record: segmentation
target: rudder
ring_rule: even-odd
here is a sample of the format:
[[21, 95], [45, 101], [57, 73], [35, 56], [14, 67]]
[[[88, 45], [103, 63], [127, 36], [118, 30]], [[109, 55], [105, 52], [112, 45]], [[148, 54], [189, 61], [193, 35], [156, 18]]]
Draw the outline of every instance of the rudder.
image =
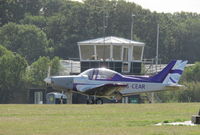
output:
[[186, 65], [188, 61], [178, 60], [174, 60], [170, 62], [162, 71], [155, 75], [150, 78], [150, 79], [152, 82], [156, 82], [168, 84], [177, 84], [180, 79], [181, 76]]
[[188, 61], [177, 60], [176, 63], [170, 71], [166, 77], [163, 82], [165, 84], [178, 84], [179, 81], [181, 76]]

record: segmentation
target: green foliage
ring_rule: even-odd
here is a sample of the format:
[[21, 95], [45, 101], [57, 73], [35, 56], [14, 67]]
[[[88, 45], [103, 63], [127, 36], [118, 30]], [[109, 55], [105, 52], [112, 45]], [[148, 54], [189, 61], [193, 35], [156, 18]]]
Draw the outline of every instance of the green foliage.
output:
[[54, 75], [58, 75], [58, 73], [60, 69], [60, 61], [59, 57], [54, 57], [51, 61], [50, 65], [51, 69], [50, 73], [52, 74], [49, 74], [53, 76]]
[[66, 3], [71, 1], [59, 0], [44, 0], [42, 1], [43, 9], [42, 14], [44, 14], [44, 16], [53, 16], [59, 12], [61, 12], [63, 8], [64, 8]]
[[26, 58], [30, 63], [37, 59], [41, 56], [43, 56], [47, 53], [48, 47], [48, 41], [45, 33], [37, 27], [33, 25], [20, 25], [13, 23], [9, 23], [0, 28], [0, 44], [4, 45], [5, 47], [14, 52], [18, 53]]
[[26, 13], [29, 13], [33, 15], [38, 15], [40, 10], [42, 6], [41, 0], [25, 0], [27, 1], [21, 0], [1, 0], [0, 3], [0, 26], [1, 26], [9, 22], [18, 22], [23, 18]]
[[11, 54], [11, 52], [6, 49], [6, 48], [1, 45], [0, 46], [0, 57], [5, 56], [3, 55]]
[[162, 102], [200, 102], [200, 97], [199, 99], [200, 93], [200, 82], [183, 82], [183, 84], [186, 88], [183, 90], [167, 91], [160, 92], [156, 93], [159, 98], [161, 101]]
[[29, 14], [26, 14], [26, 15], [23, 20], [20, 21], [21, 24], [26, 24], [35, 25], [40, 28], [43, 29], [45, 28], [47, 24], [46, 23], [47, 20], [46, 19], [44, 16], [33, 16]]
[[27, 81], [28, 79], [30, 83], [35, 86], [44, 86], [44, 82], [43, 81], [44, 79], [47, 75], [48, 69], [50, 62], [49, 58], [45, 57], [41, 57], [36, 61], [31, 64], [31, 65], [28, 69], [26, 74], [27, 78]]
[[12, 97], [14, 91], [18, 90], [23, 88], [24, 80], [23, 80], [27, 64], [26, 60], [18, 54], [14, 53], [11, 52], [4, 48], [5, 47], [0, 46], [0, 84], [0, 93], [1, 97], [0, 99], [0, 103], [7, 103]]
[[[81, 3], [76, 1], [54, 0], [44, 0], [42, 1], [38, 0], [34, 2], [28, 0], [28, 6], [32, 5], [33, 9], [27, 8], [20, 21], [23, 24], [28, 24], [35, 25], [45, 32], [49, 41], [49, 47], [51, 48], [48, 53], [49, 57], [58, 56], [63, 58], [70, 57], [78, 57], [78, 51], [77, 42], [83, 40], [105, 36], [118, 36], [130, 39], [131, 13], [135, 14], [133, 28], [133, 39], [144, 41], [146, 45], [144, 53], [144, 58], [155, 58], [156, 38], [156, 34], [157, 24], [160, 24], [159, 55], [163, 62], [167, 62], [173, 59], [186, 59], [193, 62], [198, 60], [199, 53], [198, 53], [200, 41], [199, 35], [200, 27], [200, 15], [195, 13], [187, 13], [185, 12], [170, 14], [151, 12], [132, 2], [127, 2], [123, 0], [111, 0], [113, 1], [105, 0], [86, 0]], [[103, 21], [105, 19], [106, 27], [104, 34]]]
[[186, 90], [185, 90], [181, 92], [179, 97], [179, 101], [184, 102], [200, 102], [200, 97], [199, 99], [200, 93], [200, 82], [185, 82], [183, 84], [186, 86]]
[[183, 74], [183, 76], [181, 80], [183, 81], [192, 82], [200, 82], [200, 76], [199, 78], [200, 74], [200, 62], [196, 62], [194, 65], [186, 68]]
[[28, 80], [30, 87], [44, 87], [45, 85], [44, 79], [48, 76], [48, 71], [49, 67], [51, 68], [50, 75], [58, 75], [59, 70], [60, 66], [59, 59], [58, 57], [54, 57], [51, 61], [48, 57], [40, 57], [37, 61], [33, 62], [27, 70], [26, 75], [26, 79]]

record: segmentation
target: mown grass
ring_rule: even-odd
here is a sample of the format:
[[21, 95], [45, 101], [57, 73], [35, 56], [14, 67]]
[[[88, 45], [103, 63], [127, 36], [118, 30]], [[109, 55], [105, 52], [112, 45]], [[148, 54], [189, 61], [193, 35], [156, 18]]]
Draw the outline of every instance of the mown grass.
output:
[[190, 120], [192, 115], [196, 114], [200, 107], [200, 103], [171, 103], [167, 104], [115, 104], [93, 105], [0, 105], [0, 135], [200, 135], [200, 126], [193, 127], [189, 126], [155, 126], [156, 123], [163, 122], [183, 121]]

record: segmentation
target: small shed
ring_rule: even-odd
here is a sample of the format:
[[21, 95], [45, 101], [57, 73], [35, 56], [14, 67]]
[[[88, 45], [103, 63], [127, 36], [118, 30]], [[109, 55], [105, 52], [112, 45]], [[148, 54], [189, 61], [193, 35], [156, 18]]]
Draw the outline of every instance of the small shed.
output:
[[81, 72], [82, 72], [87, 69], [92, 68], [105, 67], [116, 71], [121, 73], [136, 74], [140, 74], [141, 70], [141, 66], [143, 57], [144, 48], [145, 44], [141, 42], [131, 40], [118, 37], [110, 36], [109, 37], [105, 37], [89, 40], [78, 42], [80, 60], [81, 64]]

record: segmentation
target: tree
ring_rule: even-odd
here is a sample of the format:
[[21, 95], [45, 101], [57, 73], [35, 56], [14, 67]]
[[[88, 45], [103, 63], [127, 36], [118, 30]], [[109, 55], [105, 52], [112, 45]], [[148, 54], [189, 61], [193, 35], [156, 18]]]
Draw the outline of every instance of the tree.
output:
[[29, 63], [31, 63], [35, 60], [39, 58], [41, 56], [45, 56], [48, 51], [48, 41], [45, 33], [40, 29], [34, 25], [20, 25], [13, 23], [9, 23], [0, 28], [0, 44], [4, 45], [5, 47], [14, 52], [18, 53], [26, 58]]
[[48, 72], [49, 66], [51, 70], [50, 73], [50, 75], [58, 75], [58, 74], [60, 67], [59, 59], [58, 57], [54, 57], [51, 61], [48, 57], [40, 57], [37, 61], [33, 62], [27, 70], [26, 75], [26, 80], [28, 80], [30, 87], [44, 87], [45, 85], [44, 79], [48, 76], [49, 73]]
[[[127, 2], [123, 0], [85, 0], [81, 2], [66, 0], [10, 0], [0, 1], [0, 20], [2, 28], [8, 25], [7, 22], [14, 22], [24, 24], [29, 24], [28, 28], [32, 25], [35, 25], [43, 31], [49, 46], [51, 51], [46, 54], [49, 56], [58, 56], [63, 58], [70, 57], [78, 57], [78, 51], [77, 42], [83, 40], [105, 36], [118, 36], [130, 39], [131, 37], [130, 32], [132, 19], [131, 15], [134, 14], [133, 33], [134, 40], [138, 39], [146, 43], [144, 54], [144, 58], [155, 58], [156, 42], [156, 34], [157, 24], [160, 24], [159, 54], [159, 58], [161, 58], [163, 63], [166, 63], [172, 59], [189, 59], [190, 62], [199, 61], [199, 52], [198, 54], [200, 40], [199, 35], [200, 27], [200, 14], [183, 12], [171, 14], [152, 12], [148, 10], [144, 9], [140, 6], [132, 2]], [[15, 35], [20, 35], [18, 32], [19, 29], [25, 29], [21, 27], [10, 27], [7, 39], [13, 39], [3, 42], [0, 41], [0, 43], [6, 46], [11, 43], [18, 44], [19, 40], [23, 40]], [[27, 39], [33, 40], [31, 34], [26, 33], [25, 40], [28, 41]], [[39, 57], [37, 55], [27, 59], [32, 62]], [[24, 46], [14, 45], [14, 51], [18, 48], [24, 48]], [[106, 25], [105, 34], [103, 24], [104, 20], [105, 20]], [[20, 53], [27, 58], [28, 56], [21, 51]], [[2, 36], [7, 33], [3, 33], [0, 37], [2, 40]], [[35, 51], [38, 53], [39, 49]], [[28, 53], [34, 52], [32, 51]]]
[[53, 16], [59, 12], [61, 12], [65, 5], [65, 3], [69, 2], [71, 1], [59, 0], [44, 0], [42, 1], [43, 11], [42, 9], [44, 16]]
[[25, 18], [20, 21], [21, 24], [25, 24], [34, 25], [43, 30], [44, 30], [45, 33], [45, 29], [47, 24], [46, 23], [47, 19], [43, 16], [33, 16], [28, 14], [24, 17]]
[[58, 75], [60, 70], [60, 58], [58, 57], [54, 57], [51, 61], [50, 65], [51, 69], [50, 67], [51, 71], [50, 69], [50, 75]]
[[14, 91], [15, 91], [19, 90], [23, 88], [23, 79], [27, 65], [27, 63], [25, 59], [18, 54], [17, 53], [13, 53], [2, 46], [0, 46], [0, 77], [0, 94], [1, 98], [0, 99], [0, 103], [8, 103], [11, 99], [13, 95]]
[[9, 22], [13, 22], [17, 23], [22, 19], [23, 19], [25, 14], [28, 13], [30, 13], [32, 15], [39, 15], [40, 10], [42, 7], [42, 5], [41, 0], [1, 0], [0, 3], [0, 26], [2, 26], [7, 23]]
[[185, 69], [182, 79], [182, 81], [193, 82], [200, 82], [200, 77], [199, 79], [200, 73], [200, 62], [196, 62], [195, 65], [188, 67]]

